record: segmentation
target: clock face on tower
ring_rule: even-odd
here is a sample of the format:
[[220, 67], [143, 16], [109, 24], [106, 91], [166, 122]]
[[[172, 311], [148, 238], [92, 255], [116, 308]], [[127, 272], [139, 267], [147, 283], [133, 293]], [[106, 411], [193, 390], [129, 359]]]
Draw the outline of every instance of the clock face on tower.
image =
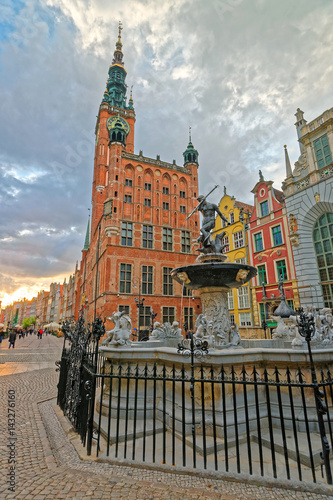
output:
[[128, 123], [123, 117], [117, 116], [112, 116], [107, 119], [107, 129], [110, 130], [115, 124], [118, 119], [122, 124], [125, 130], [127, 136], [130, 130], [130, 127]]

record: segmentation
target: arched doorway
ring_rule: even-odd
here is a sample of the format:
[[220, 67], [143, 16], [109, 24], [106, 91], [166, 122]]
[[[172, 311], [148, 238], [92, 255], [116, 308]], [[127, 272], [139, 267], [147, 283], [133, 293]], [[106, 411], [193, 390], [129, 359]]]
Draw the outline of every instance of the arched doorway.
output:
[[325, 307], [333, 307], [333, 212], [327, 212], [319, 217], [314, 226], [313, 233], [313, 238], [319, 273]]

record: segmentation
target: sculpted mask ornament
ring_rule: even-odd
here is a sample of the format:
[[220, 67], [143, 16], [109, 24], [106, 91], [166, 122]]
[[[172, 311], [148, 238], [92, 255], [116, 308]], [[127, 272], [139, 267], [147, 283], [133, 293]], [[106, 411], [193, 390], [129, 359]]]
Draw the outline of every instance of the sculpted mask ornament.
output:
[[177, 276], [183, 283], [188, 284], [190, 283], [190, 280], [186, 272], [181, 272], [177, 274]]
[[237, 274], [236, 277], [236, 281], [240, 281], [238, 282], [245, 280], [249, 272], [249, 271], [244, 269], [240, 269]]

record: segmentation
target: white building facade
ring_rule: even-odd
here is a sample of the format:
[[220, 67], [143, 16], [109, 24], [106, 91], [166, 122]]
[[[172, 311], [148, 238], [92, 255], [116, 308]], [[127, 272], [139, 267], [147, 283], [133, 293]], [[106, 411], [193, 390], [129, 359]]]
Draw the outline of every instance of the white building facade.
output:
[[296, 126], [300, 148], [300, 156], [292, 171], [287, 151], [285, 145], [286, 171], [286, 178], [282, 186], [288, 215], [290, 230], [290, 237], [292, 244], [301, 306], [329, 307], [333, 308], [333, 164], [332, 160], [333, 152], [333, 107], [309, 123], [303, 118], [304, 114], [299, 108], [296, 113]]

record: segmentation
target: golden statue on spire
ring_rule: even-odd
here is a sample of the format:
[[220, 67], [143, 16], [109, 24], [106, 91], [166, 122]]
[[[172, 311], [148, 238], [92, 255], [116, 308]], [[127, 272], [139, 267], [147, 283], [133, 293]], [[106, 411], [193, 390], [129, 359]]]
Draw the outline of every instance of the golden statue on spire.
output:
[[118, 42], [121, 43], [121, 32], [123, 28], [122, 27], [122, 23], [123, 22], [119, 21], [119, 31], [118, 38]]

